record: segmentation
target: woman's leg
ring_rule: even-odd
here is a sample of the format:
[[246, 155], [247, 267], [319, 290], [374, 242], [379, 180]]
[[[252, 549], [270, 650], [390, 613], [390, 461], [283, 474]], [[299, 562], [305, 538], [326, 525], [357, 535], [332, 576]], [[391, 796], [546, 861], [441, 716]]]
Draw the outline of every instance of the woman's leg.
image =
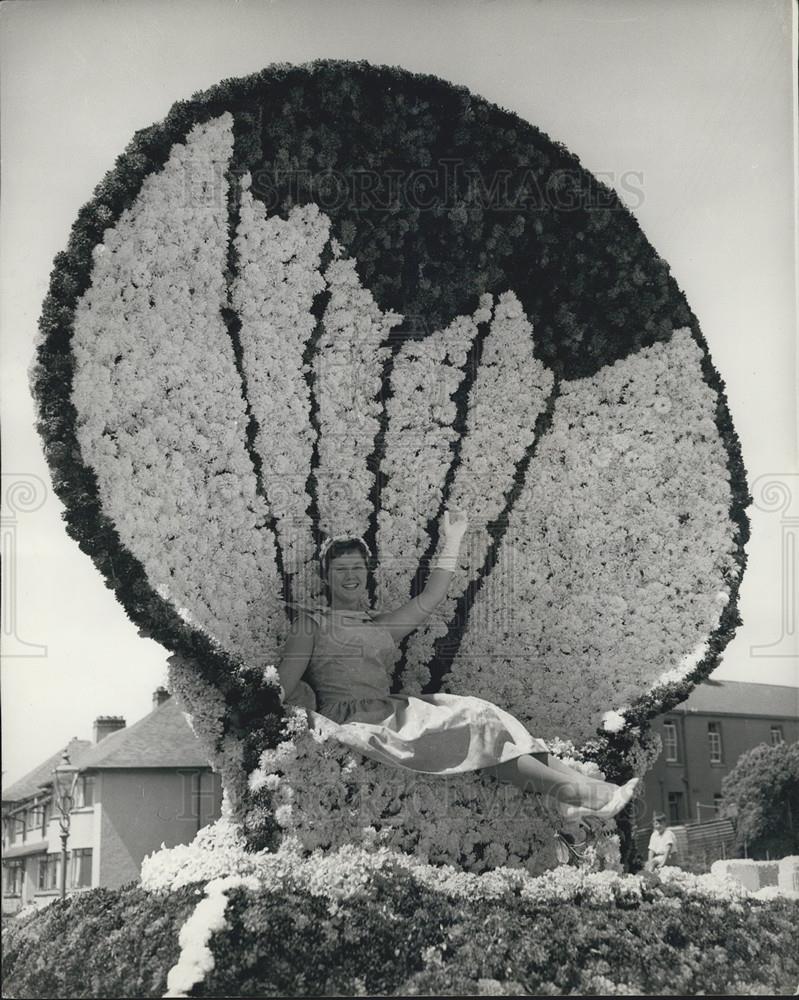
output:
[[617, 787], [610, 783], [588, 778], [559, 761], [560, 766], [552, 767], [549, 763], [550, 757], [546, 763], [530, 755], [524, 755], [513, 760], [497, 765], [487, 770], [500, 781], [509, 782], [527, 792], [536, 792], [549, 796], [566, 805], [587, 806], [594, 808], [600, 808], [610, 801]]
[[561, 760], [549, 753], [547, 760], [547, 766], [552, 769], [573, 777], [578, 776], [583, 782], [596, 784], [607, 785], [608, 783], [603, 779], [583, 774], [577, 771]]

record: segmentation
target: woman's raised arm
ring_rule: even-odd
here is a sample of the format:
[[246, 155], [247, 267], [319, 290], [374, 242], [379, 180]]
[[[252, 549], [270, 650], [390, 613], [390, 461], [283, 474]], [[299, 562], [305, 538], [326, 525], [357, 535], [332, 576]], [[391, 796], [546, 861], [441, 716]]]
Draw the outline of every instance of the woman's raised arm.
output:
[[310, 616], [300, 612], [291, 629], [290, 633], [283, 646], [279, 663], [277, 668], [285, 698], [289, 697], [302, 679], [309, 664], [313, 650], [317, 625]]
[[454, 511], [454, 517], [450, 520], [450, 511], [446, 510], [443, 519], [443, 531], [444, 545], [431, 571], [426, 584], [420, 594], [393, 611], [380, 614], [374, 620], [388, 630], [397, 643], [408, 634], [427, 621], [445, 597], [453, 574], [457, 566], [457, 560], [462, 540], [468, 525], [466, 513]]

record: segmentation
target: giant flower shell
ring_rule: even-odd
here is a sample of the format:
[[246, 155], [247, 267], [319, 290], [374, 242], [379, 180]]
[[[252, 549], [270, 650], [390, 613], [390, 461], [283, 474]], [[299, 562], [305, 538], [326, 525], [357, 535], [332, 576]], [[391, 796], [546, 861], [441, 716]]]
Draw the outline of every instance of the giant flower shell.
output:
[[[465, 507], [471, 523], [448, 595], [431, 621], [401, 644], [394, 688], [479, 695], [512, 712], [536, 734], [621, 775], [647, 754], [635, 741], [645, 720], [679, 700], [712, 669], [737, 623], [736, 598], [745, 561], [747, 487], [723, 387], [691, 310], [630, 214], [563, 149], [526, 122], [445, 81], [369, 64], [322, 61], [302, 67], [274, 67], [176, 105], [164, 123], [138, 134], [82, 212], [54, 272], [32, 378], [47, 452], [70, 531], [95, 560], [134, 622], [173, 652], [173, 680], [211, 754], [228, 774], [249, 771], [281, 739], [278, 688], [262, 668], [276, 662], [290, 623], [285, 600], [307, 598], [321, 535], [346, 532], [364, 536], [378, 553], [374, 606], [394, 607], [418, 593], [439, 543], [438, 528], [445, 507]], [[443, 166], [455, 172], [449, 186], [430, 181]]]

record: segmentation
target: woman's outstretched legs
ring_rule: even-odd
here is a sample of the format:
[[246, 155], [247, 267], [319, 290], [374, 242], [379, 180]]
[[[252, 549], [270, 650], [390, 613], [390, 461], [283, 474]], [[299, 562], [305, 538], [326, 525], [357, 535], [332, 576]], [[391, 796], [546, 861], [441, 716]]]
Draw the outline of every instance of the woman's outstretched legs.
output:
[[[539, 793], [568, 805], [600, 807], [610, 799], [614, 786], [608, 786], [603, 782], [588, 781], [583, 775], [563, 765], [556, 767], [550, 766], [548, 758], [547, 764], [532, 755], [523, 755], [513, 760], [505, 762], [488, 769], [499, 781], [511, 783], [527, 792]], [[603, 787], [597, 789], [597, 783]]]
[[603, 813], [608, 810], [608, 817], [620, 810], [632, 796], [636, 782], [629, 783], [621, 789], [615, 784], [588, 777], [559, 761], [552, 767], [553, 759], [550, 755], [545, 762], [531, 755], [523, 755], [513, 760], [508, 761], [488, 769], [499, 781], [511, 783], [527, 792], [539, 793], [553, 800], [563, 810], [571, 811], [577, 819], [579, 813], [594, 812]]

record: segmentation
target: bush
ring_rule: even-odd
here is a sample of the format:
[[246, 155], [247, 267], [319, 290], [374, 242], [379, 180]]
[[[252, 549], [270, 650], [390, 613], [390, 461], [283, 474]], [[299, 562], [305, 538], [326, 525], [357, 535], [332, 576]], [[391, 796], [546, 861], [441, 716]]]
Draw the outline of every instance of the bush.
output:
[[744, 753], [722, 783], [723, 802], [722, 814], [734, 818], [738, 847], [752, 858], [780, 857], [799, 853], [799, 742], [772, 746], [761, 744]]
[[[215, 966], [193, 990], [192, 996], [413, 995], [522, 994], [532, 995], [705, 994], [792, 994], [799, 971], [799, 959], [790, 944], [799, 931], [799, 907], [793, 901], [714, 897], [657, 877], [582, 876], [570, 872], [571, 887], [559, 900], [522, 892], [470, 899], [431, 888], [406, 873], [377, 871], [349, 898], [297, 889], [229, 889], [225, 928], [210, 939]], [[118, 891], [96, 890], [17, 921], [6, 930], [4, 996], [136, 997], [164, 995], [168, 969], [178, 960], [178, 932], [199, 898], [196, 884], [172, 893], [146, 893], [132, 886]]]
[[117, 890], [96, 889], [62, 900], [57, 899], [44, 909], [27, 913], [3, 925], [3, 997], [139, 997], [162, 996], [166, 989], [166, 974], [179, 957], [178, 930], [197, 904], [203, 887], [190, 886], [165, 896], [155, 896], [132, 884]]

